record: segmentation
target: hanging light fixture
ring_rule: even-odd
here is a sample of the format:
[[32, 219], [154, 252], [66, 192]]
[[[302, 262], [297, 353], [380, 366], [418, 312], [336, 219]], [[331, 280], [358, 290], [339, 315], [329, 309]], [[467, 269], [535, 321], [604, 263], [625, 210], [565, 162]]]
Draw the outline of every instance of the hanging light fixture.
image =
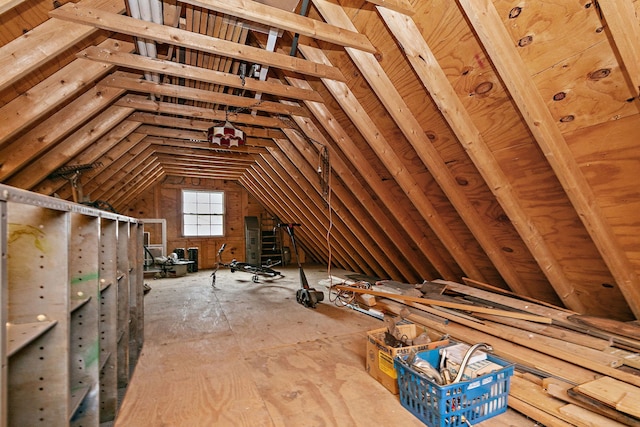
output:
[[229, 122], [227, 117], [224, 123], [225, 124], [212, 126], [208, 129], [207, 138], [210, 143], [228, 147], [245, 145], [246, 141], [246, 136], [243, 131], [236, 128]]

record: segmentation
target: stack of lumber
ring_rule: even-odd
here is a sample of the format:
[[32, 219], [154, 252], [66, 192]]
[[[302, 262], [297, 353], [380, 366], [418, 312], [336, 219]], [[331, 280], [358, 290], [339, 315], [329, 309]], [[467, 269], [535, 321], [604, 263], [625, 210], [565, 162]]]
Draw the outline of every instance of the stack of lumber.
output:
[[498, 288], [465, 279], [465, 284], [441, 280], [414, 285], [388, 281], [377, 282], [370, 289], [352, 286], [355, 282], [334, 278], [343, 282], [331, 288], [333, 293], [353, 292], [361, 307], [366, 306], [385, 315], [398, 316], [424, 326], [435, 336], [445, 336], [470, 344], [484, 342], [492, 345], [496, 355], [515, 364], [516, 372], [511, 381], [509, 406], [546, 426], [640, 426], [640, 327], [634, 322], [627, 323], [585, 316], [529, 298], [523, 298]]

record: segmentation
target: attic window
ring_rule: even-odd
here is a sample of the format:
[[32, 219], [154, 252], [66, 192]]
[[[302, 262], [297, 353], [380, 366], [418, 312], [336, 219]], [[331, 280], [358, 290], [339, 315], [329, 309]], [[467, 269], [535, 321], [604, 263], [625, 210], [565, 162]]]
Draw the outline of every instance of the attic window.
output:
[[204, 191], [182, 190], [182, 197], [183, 229], [183, 236], [211, 237], [224, 235], [224, 192], [220, 191]]

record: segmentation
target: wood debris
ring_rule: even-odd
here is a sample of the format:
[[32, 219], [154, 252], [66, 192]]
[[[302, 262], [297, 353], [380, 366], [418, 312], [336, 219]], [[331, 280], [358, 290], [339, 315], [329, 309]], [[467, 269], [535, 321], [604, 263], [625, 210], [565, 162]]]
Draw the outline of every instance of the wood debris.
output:
[[[491, 343], [496, 355], [516, 364], [516, 374], [512, 377], [509, 404], [513, 409], [547, 426], [640, 426], [640, 342], [637, 323], [624, 323], [586, 316], [530, 298], [524, 298], [492, 286], [466, 279], [465, 284], [441, 280], [413, 285], [381, 280], [369, 289], [355, 289], [354, 294], [367, 295], [368, 305], [375, 303], [375, 309], [384, 312], [386, 316], [399, 316], [427, 328], [433, 334], [472, 344], [479, 342]], [[333, 288], [345, 291], [349, 286], [348, 280]], [[423, 297], [416, 296], [416, 290], [422, 293]]]

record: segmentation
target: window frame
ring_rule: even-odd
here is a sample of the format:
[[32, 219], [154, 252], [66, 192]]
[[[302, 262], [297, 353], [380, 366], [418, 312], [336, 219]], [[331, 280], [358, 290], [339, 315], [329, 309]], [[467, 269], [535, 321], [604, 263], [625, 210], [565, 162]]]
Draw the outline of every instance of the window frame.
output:
[[[182, 237], [189, 238], [200, 238], [223, 237], [225, 236], [226, 213], [226, 193], [222, 190], [207, 190], [181, 189], [181, 209]], [[192, 193], [194, 194], [201, 193], [221, 195], [222, 213], [197, 213], [198, 209], [196, 208], [196, 212], [186, 212], [185, 194]], [[222, 219], [220, 224], [221, 230], [221, 234], [199, 234], [197, 231], [196, 234], [187, 234], [186, 225], [194, 225], [192, 224], [187, 224], [186, 219], [187, 215], [206, 215], [212, 217], [219, 217]], [[211, 221], [209, 221], [209, 227], [213, 227]], [[196, 222], [196, 230], [198, 227], [198, 223]], [[202, 205], [207, 205], [207, 203], [203, 203]], [[199, 204], [196, 201], [196, 206]]]

